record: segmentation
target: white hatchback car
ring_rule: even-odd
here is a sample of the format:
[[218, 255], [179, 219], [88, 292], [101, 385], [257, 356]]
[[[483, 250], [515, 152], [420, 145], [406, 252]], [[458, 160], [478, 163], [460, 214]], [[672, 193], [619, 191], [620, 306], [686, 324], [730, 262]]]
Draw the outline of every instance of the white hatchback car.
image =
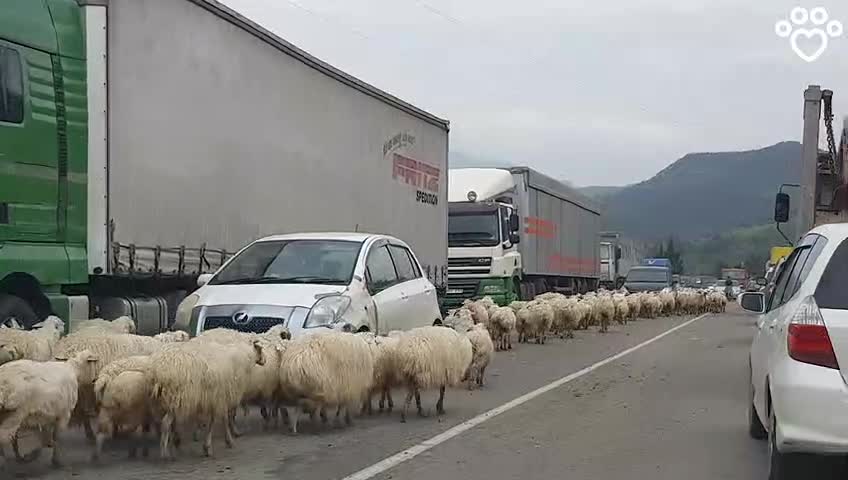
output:
[[755, 438], [769, 440], [770, 479], [810, 478], [810, 454], [848, 455], [848, 296], [846, 289], [848, 282], [848, 224], [832, 224], [815, 228], [801, 240], [786, 261], [768, 295], [761, 292], [746, 292], [738, 299], [743, 308], [760, 314], [750, 354], [750, 389], [749, 432]]
[[248, 332], [263, 332], [277, 323], [286, 325], [294, 337], [311, 329], [348, 327], [353, 331], [368, 331], [384, 334], [391, 330], [404, 330], [441, 322], [435, 286], [424, 276], [419, 262], [407, 244], [391, 236], [359, 233], [313, 233], [272, 236], [260, 239], [243, 248], [214, 274], [201, 276], [197, 282], [202, 286], [182, 302], [177, 311], [174, 328], [196, 335], [207, 329], [222, 327]]

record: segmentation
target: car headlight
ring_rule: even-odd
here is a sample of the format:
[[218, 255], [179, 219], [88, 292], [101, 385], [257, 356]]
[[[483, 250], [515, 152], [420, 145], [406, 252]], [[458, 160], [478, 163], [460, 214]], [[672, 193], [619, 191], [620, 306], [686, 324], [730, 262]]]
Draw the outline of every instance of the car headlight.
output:
[[174, 326], [173, 324], [174, 330], [180, 330], [188, 332], [190, 328], [191, 319], [193, 310], [199, 301], [200, 297], [198, 294], [191, 294], [184, 299], [179, 305], [176, 312]]
[[329, 327], [340, 321], [343, 315], [348, 309], [351, 303], [350, 297], [343, 295], [334, 295], [322, 298], [315, 303], [304, 322], [304, 328]]

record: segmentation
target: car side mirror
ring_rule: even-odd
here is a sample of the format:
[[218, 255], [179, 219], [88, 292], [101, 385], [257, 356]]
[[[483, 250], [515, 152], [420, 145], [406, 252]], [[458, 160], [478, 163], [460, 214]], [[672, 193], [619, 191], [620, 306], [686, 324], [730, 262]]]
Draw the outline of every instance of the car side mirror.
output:
[[790, 197], [787, 193], [777, 193], [775, 199], [774, 218], [775, 223], [785, 223], [789, 220], [790, 206]]
[[622, 250], [621, 246], [617, 246], [616, 249], [615, 254], [615, 258], [616, 260], [620, 260], [622, 256]]
[[509, 241], [514, 245], [520, 243], [520, 237], [518, 233], [512, 232], [509, 235]]
[[755, 313], [764, 313], [765, 309], [765, 295], [761, 292], [746, 292], [741, 294], [739, 299], [739, 303], [744, 310]]
[[[509, 217], [509, 228], [511, 232], [518, 232], [520, 227], [519, 216], [515, 213], [511, 213]], [[512, 242], [515, 243], [519, 243], [517, 242]]]
[[204, 286], [206, 284], [210, 281], [213, 276], [213, 274], [212, 274], [206, 273], [208, 274], [202, 274], [198, 276], [197, 281], [197, 286], [200, 287]]

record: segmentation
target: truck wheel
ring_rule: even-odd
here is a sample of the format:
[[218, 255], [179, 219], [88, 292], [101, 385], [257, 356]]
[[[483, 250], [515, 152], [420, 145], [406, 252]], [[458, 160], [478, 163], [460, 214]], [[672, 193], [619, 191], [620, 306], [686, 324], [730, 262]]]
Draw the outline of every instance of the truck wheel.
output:
[[39, 322], [39, 318], [27, 302], [16, 296], [0, 294], [0, 327], [30, 329], [34, 325]]

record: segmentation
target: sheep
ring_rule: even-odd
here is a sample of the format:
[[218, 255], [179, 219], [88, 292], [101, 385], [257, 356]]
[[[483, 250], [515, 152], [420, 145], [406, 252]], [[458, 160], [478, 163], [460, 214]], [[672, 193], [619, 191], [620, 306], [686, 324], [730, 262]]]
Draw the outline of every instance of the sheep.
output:
[[552, 325], [553, 332], [561, 338], [573, 338], [573, 331], [577, 326], [576, 315], [572, 307], [577, 301], [569, 299], [563, 295], [558, 293], [545, 293], [547, 303], [549, 303], [554, 311], [554, 319]]
[[481, 323], [488, 326], [489, 318], [488, 309], [486, 305], [481, 301], [483, 300], [477, 301], [465, 300], [462, 306], [471, 312], [474, 323]]
[[190, 340], [190, 336], [187, 332], [183, 331], [168, 331], [170, 332], [165, 332], [155, 335], [153, 338], [161, 342], [166, 343], [173, 343], [184, 342]]
[[628, 294], [625, 298], [628, 304], [630, 316], [630, 320], [634, 320], [638, 318], [641, 314], [641, 296], [638, 294]]
[[60, 451], [58, 443], [59, 436], [67, 427], [78, 398], [79, 383], [86, 378], [90, 378], [90, 370], [97, 357], [90, 351], [84, 350], [63, 361], [40, 362], [26, 359], [13, 361], [0, 366], [0, 412], [4, 412], [0, 425], [0, 451], [7, 451], [7, 447], [11, 445], [19, 459], [26, 461], [36, 457], [40, 448], [27, 457], [20, 457], [17, 446], [17, 433], [22, 428], [40, 430], [42, 444], [53, 448], [52, 463], [55, 467], [61, 466]]
[[[484, 377], [486, 368], [493, 358], [495, 349], [493, 342], [488, 330], [481, 324], [477, 324], [465, 333], [471, 344], [472, 348], [472, 359], [465, 375], [468, 381], [468, 389], [471, 390], [476, 382], [477, 387], [482, 387], [484, 383]], [[511, 315], [513, 313], [507, 307], [501, 307], [507, 309]]]
[[517, 314], [520, 310], [524, 308], [524, 307], [530, 302], [517, 300], [512, 302], [507, 306], [513, 310], [513, 312]]
[[519, 335], [519, 342], [527, 342], [530, 337], [536, 337], [536, 344], [544, 344], [546, 339], [546, 334], [550, 329], [553, 323], [555, 314], [551, 305], [544, 301], [540, 300], [533, 300], [523, 309], [516, 316], [516, 329]]
[[473, 312], [467, 307], [462, 307], [458, 309], [450, 310], [443, 321], [443, 325], [448, 326], [462, 332], [467, 331], [472, 326], [477, 323], [474, 320]]
[[110, 321], [98, 318], [86, 320], [76, 323], [71, 321], [70, 328], [70, 333], [84, 332], [92, 334], [105, 333], [125, 333], [132, 334], [136, 333], [136, 324], [129, 316], [122, 316], [114, 320]]
[[243, 399], [253, 365], [263, 365], [265, 361], [265, 350], [258, 339], [254, 343], [223, 344], [212, 342], [187, 342], [175, 344], [151, 354], [150, 365], [145, 374], [145, 380], [149, 385], [154, 406], [161, 415], [160, 456], [164, 459], [172, 458], [170, 447], [172, 433], [176, 433], [176, 422], [201, 421], [207, 426], [203, 448], [205, 456], [212, 456], [212, 432], [216, 419], [222, 422], [225, 432], [225, 443], [229, 449], [234, 445], [231, 427], [231, 413], [237, 409]]
[[495, 342], [495, 350], [503, 350], [512, 349], [512, 334], [516, 327], [516, 316], [511, 307], [497, 307], [493, 312], [490, 321], [491, 332]]
[[658, 294], [659, 298], [662, 304], [661, 314], [665, 316], [673, 315], [676, 309], [676, 304], [674, 295], [670, 289], [665, 289]]
[[[154, 422], [154, 414], [150, 400], [150, 388], [145, 376], [150, 364], [150, 356], [131, 356], [111, 362], [101, 369], [94, 384], [94, 392], [98, 407], [98, 413], [96, 425], [96, 446], [91, 460], [99, 461], [105, 439], [114, 435], [115, 428], [133, 433], [142, 427], [142, 436], [147, 433]], [[136, 456], [136, 442], [131, 442], [129, 452], [131, 458]], [[146, 445], [143, 450], [143, 456], [149, 455]]]
[[[361, 405], [370, 391], [374, 380], [374, 357], [367, 342], [359, 335], [334, 331], [328, 331], [323, 333], [307, 335], [292, 340], [281, 356], [280, 377], [281, 390], [296, 402], [296, 406], [288, 406], [287, 409], [292, 433], [297, 433], [298, 417], [301, 409], [311, 409], [313, 412], [332, 407], [337, 407], [337, 418], [343, 410], [345, 422], [351, 425], [350, 408], [355, 405]], [[434, 327], [450, 331], [454, 331], [445, 327]]]
[[289, 331], [284, 325], [275, 325], [264, 333], [260, 334], [239, 332], [239, 331], [223, 328], [216, 328], [204, 331], [198, 336], [196, 340], [209, 340], [215, 342], [228, 344], [235, 342], [251, 341], [258, 339], [265, 339], [274, 343], [283, 340], [287, 340], [292, 337]]
[[[390, 390], [400, 384], [397, 375], [397, 348], [398, 340], [397, 336], [391, 337], [378, 336], [369, 332], [357, 333], [367, 341], [374, 357], [374, 374], [372, 387], [363, 405], [363, 413], [367, 412], [370, 416], [373, 412], [372, 401], [373, 396], [379, 393], [380, 397], [378, 405], [380, 413], [386, 408], [389, 413], [393, 410], [394, 405]], [[473, 323], [462, 322], [469, 328], [473, 328]]]
[[[263, 334], [246, 333], [223, 328], [217, 328], [205, 331], [192, 341], [197, 342], [213, 342], [227, 344], [249, 344], [258, 340], [260, 346], [265, 349], [265, 365], [252, 367], [245, 392], [243, 403], [246, 416], [248, 404], [258, 405], [264, 422], [264, 427], [266, 431], [270, 426], [271, 417], [277, 411], [274, 405], [279, 387], [279, 380], [280, 350], [275, 347], [288, 340], [291, 336], [287, 328], [281, 325], [276, 325]], [[234, 413], [230, 428], [236, 437], [241, 435], [235, 424]]]
[[604, 294], [597, 297], [595, 304], [595, 314], [600, 323], [600, 332], [604, 333], [608, 331], [609, 322], [615, 318], [615, 311], [616, 311], [614, 302], [611, 296]]
[[625, 296], [617, 293], [612, 296], [613, 301], [615, 309], [615, 317], [617, 321], [621, 324], [626, 324], [630, 316], [630, 307], [627, 301]]
[[[57, 317], [51, 316], [34, 326], [39, 328], [29, 331], [14, 329], [0, 329], [0, 346], [9, 347], [3, 349], [7, 352], [5, 359], [24, 359], [44, 362], [53, 360], [54, 349], [64, 330], [64, 322]], [[15, 356], [11, 355], [12, 350], [14, 346]]]
[[662, 312], [663, 304], [659, 297], [653, 294], [650, 294], [645, 296], [643, 300], [643, 308], [647, 306], [647, 318], [655, 318]]
[[80, 392], [73, 419], [74, 423], [82, 423], [88, 440], [94, 442], [96, 438], [90, 421], [96, 417], [96, 400], [94, 396], [93, 384], [101, 369], [112, 361], [131, 356], [142, 355], [149, 355], [160, 350], [166, 343], [156, 338], [130, 334], [92, 334], [88, 332], [80, 331], [63, 338], [55, 345], [54, 356], [68, 358], [83, 350], [91, 350], [98, 358], [91, 378], [87, 378], [80, 382]]
[[444, 414], [444, 396], [446, 387], [456, 386], [460, 383], [472, 360], [473, 355], [471, 341], [465, 336], [449, 328], [435, 326], [414, 328], [398, 336], [397, 355], [397, 371], [402, 383], [407, 387], [408, 393], [401, 414], [401, 422], [406, 422], [407, 412], [412, 399], [415, 398], [419, 416], [424, 416], [420, 400], [420, 391], [439, 387], [439, 398], [436, 405], [437, 414]]

